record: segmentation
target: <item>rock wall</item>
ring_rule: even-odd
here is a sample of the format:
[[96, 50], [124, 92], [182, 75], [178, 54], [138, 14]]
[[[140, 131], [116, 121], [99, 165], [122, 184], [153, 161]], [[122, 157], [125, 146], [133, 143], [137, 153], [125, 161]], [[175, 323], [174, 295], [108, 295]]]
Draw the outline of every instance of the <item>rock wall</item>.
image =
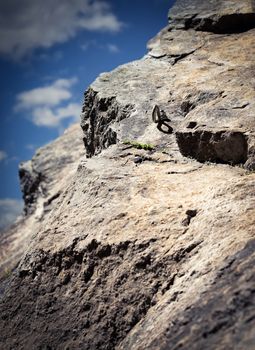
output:
[[[255, 210], [255, 125], [254, 121], [255, 99], [255, 36], [254, 1], [233, 1], [212, 0], [207, 2], [178, 0], [170, 12], [170, 23], [148, 45], [148, 54], [142, 59], [119, 67], [111, 73], [102, 73], [86, 92], [81, 119], [86, 156], [81, 156], [83, 147], [76, 125], [53, 144], [41, 150], [30, 163], [21, 167], [21, 180], [24, 190], [26, 217], [5, 236], [12, 259], [12, 265], [3, 255], [2, 266], [10, 266], [21, 261], [11, 276], [3, 275], [0, 326], [0, 347], [7, 349], [228, 349], [255, 349], [254, 238]], [[29, 248], [22, 246], [19, 255], [15, 256], [15, 236], [28, 229], [25, 243], [30, 242]], [[155, 124], [152, 119], [152, 109], [159, 105], [161, 119]], [[75, 145], [72, 149], [63, 145]]]
[[82, 142], [82, 134], [79, 125], [74, 125], [67, 130], [62, 136], [50, 144], [38, 149], [31, 161], [21, 163], [19, 169], [20, 183], [24, 201], [24, 216], [13, 227], [0, 234], [0, 281], [8, 277], [13, 269], [16, 268], [28, 246], [32, 237], [36, 235], [44, 225], [47, 219], [49, 214], [55, 205], [60, 199], [60, 196], [68, 182], [72, 179], [77, 169], [77, 163], [81, 156], [85, 154]]

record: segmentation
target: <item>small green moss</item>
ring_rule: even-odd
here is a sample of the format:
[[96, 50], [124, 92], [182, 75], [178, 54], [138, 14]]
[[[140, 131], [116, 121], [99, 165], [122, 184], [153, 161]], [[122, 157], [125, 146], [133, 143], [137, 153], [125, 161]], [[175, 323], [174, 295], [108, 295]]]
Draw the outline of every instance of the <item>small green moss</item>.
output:
[[9, 278], [12, 273], [12, 270], [8, 268], [7, 267], [4, 271], [3, 276], [4, 279], [8, 278], [8, 276]]
[[155, 147], [153, 145], [149, 144], [144, 144], [139, 142], [126, 140], [123, 143], [123, 144], [132, 146], [133, 147], [139, 149], [149, 150], [150, 151], [155, 149]]

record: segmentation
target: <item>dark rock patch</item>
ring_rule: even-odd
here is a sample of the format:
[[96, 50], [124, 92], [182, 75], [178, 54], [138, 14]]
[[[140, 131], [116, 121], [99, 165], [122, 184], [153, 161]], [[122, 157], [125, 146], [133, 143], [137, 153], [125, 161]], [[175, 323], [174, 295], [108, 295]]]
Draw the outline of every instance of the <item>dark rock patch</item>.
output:
[[117, 142], [117, 133], [111, 128], [111, 124], [122, 120], [129, 117], [133, 107], [131, 105], [122, 106], [116, 101], [116, 97], [102, 98], [98, 97], [98, 93], [90, 88], [85, 92], [85, 96], [81, 119], [81, 126], [84, 133], [84, 137], [83, 139], [86, 150], [87, 157], [91, 157], [94, 155], [98, 154], [104, 149]]
[[211, 32], [217, 34], [230, 34], [241, 33], [249, 30], [255, 27], [255, 13], [244, 14], [240, 14], [236, 13], [238, 14], [224, 15], [217, 19], [215, 18], [198, 18], [194, 17], [190, 19], [185, 22], [185, 29], [194, 29], [200, 31], [204, 31]]
[[228, 34], [241, 33], [249, 30], [255, 28], [255, 24], [254, 1], [246, 0], [241, 1], [243, 6], [238, 6], [235, 1], [227, 0], [201, 1], [202, 0], [177, 0], [169, 12], [170, 28], [187, 30], [190, 29], [194, 29], [198, 31], [211, 32], [217, 34]]
[[188, 131], [176, 132], [176, 138], [180, 151], [184, 156], [194, 158], [201, 162], [209, 161], [209, 162], [233, 164], [242, 164], [246, 162], [248, 149], [247, 140], [246, 136], [242, 132], [236, 131], [215, 131], [217, 132], [202, 130], [196, 130], [192, 132]]
[[182, 220], [182, 225], [185, 226], [189, 226], [190, 223], [192, 218], [194, 218], [197, 214], [197, 210], [195, 210], [197, 209], [193, 210], [190, 209], [186, 211], [186, 218]]
[[32, 167], [32, 163], [33, 162], [30, 161], [23, 163], [22, 162], [19, 166], [19, 173], [20, 185], [21, 191], [23, 195], [24, 205], [24, 211], [25, 215], [31, 214], [35, 210], [36, 202], [38, 197], [39, 191], [39, 187], [43, 179], [43, 178], [42, 174], [35, 171]]
[[[138, 243], [128, 241], [117, 244], [103, 244], [95, 240], [91, 241], [84, 250], [80, 251], [75, 250], [76, 243], [62, 251], [52, 254], [41, 250], [36, 252], [31, 256], [27, 256], [21, 269], [12, 282], [11, 293], [2, 301], [0, 322], [2, 331], [0, 337], [0, 344], [5, 344], [5, 348], [39, 348], [47, 344], [53, 349], [66, 347], [88, 349], [113, 349], [144, 316], [157, 300], [157, 294], [162, 295], [173, 285], [175, 277], [180, 265], [191, 255], [201, 242], [195, 242], [177, 250], [170, 255], [166, 255], [163, 259], [158, 259], [154, 240], [150, 240]], [[29, 339], [25, 336], [29, 330]], [[20, 321], [24, 325], [20, 329]]]
[[192, 129], [193, 129], [197, 126], [197, 122], [191, 121], [190, 121], [187, 126], [187, 128]]

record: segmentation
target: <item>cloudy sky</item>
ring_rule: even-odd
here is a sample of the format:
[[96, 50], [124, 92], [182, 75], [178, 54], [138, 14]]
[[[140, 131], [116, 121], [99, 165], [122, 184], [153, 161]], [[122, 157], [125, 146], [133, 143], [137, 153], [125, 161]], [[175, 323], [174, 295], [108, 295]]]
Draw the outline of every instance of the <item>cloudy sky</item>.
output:
[[173, 1], [171, 0], [66, 0], [0, 0], [0, 99], [0, 133], [0, 229], [15, 218], [22, 208], [22, 204], [18, 178], [18, 164], [22, 161], [30, 159], [37, 148], [56, 138], [69, 125], [78, 120], [84, 91], [99, 73], [111, 70], [119, 65], [141, 57], [146, 53], [146, 42], [167, 24], [167, 13]]

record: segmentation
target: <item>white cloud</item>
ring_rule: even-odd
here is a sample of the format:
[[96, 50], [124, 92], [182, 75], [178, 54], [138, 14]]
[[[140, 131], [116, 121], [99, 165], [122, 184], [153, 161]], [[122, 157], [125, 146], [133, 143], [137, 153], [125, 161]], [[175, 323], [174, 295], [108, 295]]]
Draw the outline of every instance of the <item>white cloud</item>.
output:
[[2, 161], [6, 159], [7, 157], [7, 153], [5, 151], [1, 150], [0, 151], [0, 161]]
[[62, 43], [75, 36], [79, 30], [118, 32], [123, 25], [113, 13], [108, 3], [100, 0], [44, 0], [43, 3], [39, 0], [13, 0], [11, 1], [0, 1], [0, 54], [8, 55], [17, 58], [22, 57], [36, 48], [48, 48], [52, 46], [56, 43]]
[[103, 13], [97, 13], [95, 16], [81, 20], [79, 23], [80, 27], [81, 27], [88, 30], [95, 31], [118, 31], [120, 28], [120, 24], [116, 21], [116, 17], [112, 14], [108, 14], [106, 17]]
[[113, 44], [107, 44], [107, 50], [108, 48], [109, 52], [114, 53], [118, 53], [120, 51], [117, 45]]
[[35, 125], [39, 126], [52, 127], [58, 127], [59, 125], [59, 121], [57, 117], [54, 113], [53, 110], [47, 107], [37, 107], [39, 108], [35, 108], [32, 112], [32, 121]]
[[23, 206], [23, 201], [21, 200], [16, 199], [4, 198], [5, 199], [0, 199], [0, 230], [4, 229], [11, 224], [14, 223], [18, 216], [21, 215]]
[[[14, 109], [16, 112], [24, 110], [28, 113], [31, 121], [37, 126], [43, 127], [58, 128], [62, 131], [62, 123], [65, 119], [69, 119], [71, 123], [78, 121], [81, 110], [80, 104], [73, 102], [71, 88], [73, 84], [77, 82], [77, 78], [72, 78], [70, 79], [59, 79], [55, 81], [50, 85], [40, 87], [18, 94], [17, 99], [17, 103]], [[67, 103], [66, 105], [62, 105], [63, 102]]]
[[75, 77], [70, 79], [60, 79], [56, 80], [53, 84], [43, 87], [36, 88], [31, 90], [20, 93], [17, 97], [18, 102], [16, 106], [17, 110], [25, 108], [27, 109], [31, 108], [35, 106], [53, 106], [57, 105], [62, 101], [70, 99], [72, 95], [69, 89], [77, 80]]
[[60, 119], [72, 117], [74, 120], [78, 121], [81, 112], [81, 108], [80, 104], [75, 103], [71, 103], [66, 106], [67, 107], [57, 109], [57, 114]]
[[61, 123], [64, 119], [71, 118], [73, 122], [78, 121], [81, 110], [81, 108], [79, 104], [74, 103], [69, 103], [66, 107], [56, 108], [58, 109], [53, 109], [46, 107], [41, 107], [35, 108], [32, 112], [32, 120], [35, 125], [40, 126], [48, 127], [52, 128], [57, 127], [61, 127]]

